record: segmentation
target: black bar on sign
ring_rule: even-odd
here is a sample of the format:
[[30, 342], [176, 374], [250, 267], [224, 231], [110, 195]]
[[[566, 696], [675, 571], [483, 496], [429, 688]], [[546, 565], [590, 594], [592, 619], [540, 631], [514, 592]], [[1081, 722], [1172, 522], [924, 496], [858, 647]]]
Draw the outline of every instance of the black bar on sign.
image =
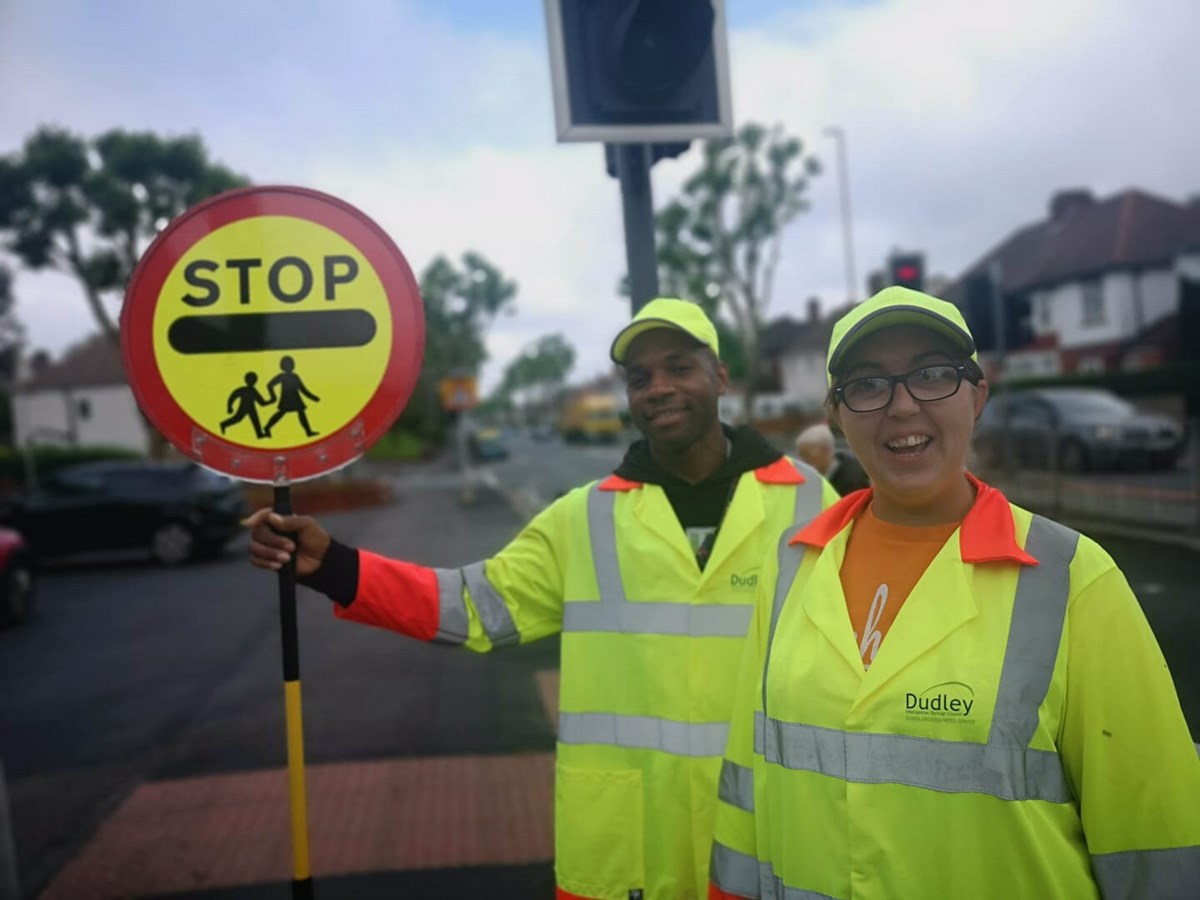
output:
[[185, 316], [173, 321], [168, 330], [168, 342], [176, 352], [187, 355], [217, 353], [341, 348], [364, 346], [376, 335], [376, 321], [370, 313], [360, 309], [344, 309], [232, 315], [203, 315]]

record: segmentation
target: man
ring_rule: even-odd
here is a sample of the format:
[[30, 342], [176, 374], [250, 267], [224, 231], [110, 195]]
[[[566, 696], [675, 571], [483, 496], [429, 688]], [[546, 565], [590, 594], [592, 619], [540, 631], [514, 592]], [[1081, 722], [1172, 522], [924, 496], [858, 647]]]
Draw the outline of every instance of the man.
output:
[[626, 897], [638, 900], [695, 900], [705, 894], [718, 777], [737, 666], [762, 563], [784, 532], [809, 520], [838, 497], [813, 469], [785, 459], [750, 428], [729, 429], [718, 421], [718, 398], [729, 386], [714, 326], [698, 306], [673, 298], [649, 302], [612, 342], [611, 358], [625, 370], [630, 416], [645, 438], [634, 443], [613, 475], [569, 492], [542, 512], [494, 557], [459, 569], [432, 569], [340, 545], [307, 516], [279, 517], [264, 509], [252, 516], [251, 557], [256, 566], [277, 570], [296, 546], [298, 577], [336, 600], [335, 615], [481, 651], [562, 632], [556, 783], [556, 876], [559, 900]]
[[798, 458], [807, 463], [823, 475], [839, 494], [844, 495], [869, 486], [870, 482], [862, 467], [851, 453], [837, 448], [832, 430], [826, 424], [820, 423], [805, 428], [796, 438], [795, 447]]

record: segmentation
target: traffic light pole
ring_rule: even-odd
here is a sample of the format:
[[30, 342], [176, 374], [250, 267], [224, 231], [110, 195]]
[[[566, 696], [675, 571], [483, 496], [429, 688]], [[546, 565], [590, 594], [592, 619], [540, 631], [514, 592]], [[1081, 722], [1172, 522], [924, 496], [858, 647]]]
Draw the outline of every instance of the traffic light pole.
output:
[[632, 314], [636, 314], [641, 307], [658, 294], [657, 266], [653, 208], [650, 174], [652, 163], [650, 144], [618, 144], [613, 146], [622, 199], [624, 228]]

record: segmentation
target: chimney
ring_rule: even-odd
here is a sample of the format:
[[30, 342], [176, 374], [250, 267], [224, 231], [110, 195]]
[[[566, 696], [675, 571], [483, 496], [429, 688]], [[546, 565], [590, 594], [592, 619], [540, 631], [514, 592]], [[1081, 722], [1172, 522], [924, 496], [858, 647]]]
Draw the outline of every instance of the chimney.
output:
[[1095, 198], [1088, 189], [1070, 189], [1057, 192], [1052, 196], [1050, 203], [1050, 217], [1052, 222], [1063, 222], [1095, 204]]
[[814, 296], [809, 298], [807, 302], [807, 320], [808, 324], [815, 324], [819, 322], [820, 318], [820, 303], [819, 298]]

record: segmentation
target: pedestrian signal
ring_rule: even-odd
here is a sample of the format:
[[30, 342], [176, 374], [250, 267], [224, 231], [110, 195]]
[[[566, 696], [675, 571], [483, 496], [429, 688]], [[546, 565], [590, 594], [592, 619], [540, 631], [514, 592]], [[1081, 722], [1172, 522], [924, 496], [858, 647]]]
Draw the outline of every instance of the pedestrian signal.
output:
[[556, 121], [559, 141], [603, 141], [617, 143], [657, 143], [726, 136], [733, 132], [724, 18], [724, 0], [545, 0], [550, 46]]

